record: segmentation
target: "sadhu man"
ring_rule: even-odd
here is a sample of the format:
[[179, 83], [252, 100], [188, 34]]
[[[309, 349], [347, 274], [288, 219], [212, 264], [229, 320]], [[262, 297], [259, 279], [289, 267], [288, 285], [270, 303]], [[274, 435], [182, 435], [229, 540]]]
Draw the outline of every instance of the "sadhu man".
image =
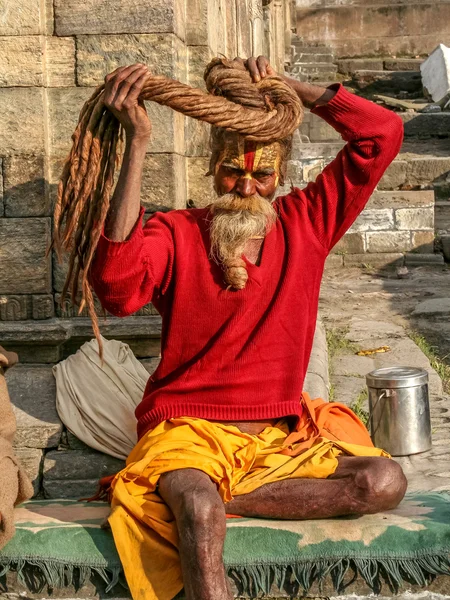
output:
[[[110, 522], [133, 599], [171, 599], [184, 587], [188, 600], [221, 600], [232, 598], [222, 560], [227, 514], [278, 519], [314, 519], [373, 513], [396, 507], [405, 494], [406, 481], [400, 466], [372, 445], [366, 430], [351, 412], [342, 405], [313, 402], [302, 391], [316, 324], [320, 283], [326, 256], [358, 216], [401, 144], [403, 128], [400, 117], [335, 85], [326, 89], [285, 78], [306, 106], [340, 132], [347, 144], [333, 162], [302, 191], [294, 187], [288, 196], [276, 197], [277, 186], [284, 183], [290, 140], [281, 140], [268, 144], [254, 144], [231, 132], [213, 131], [211, 170], [217, 197], [210, 207], [157, 213], [143, 226], [140, 202], [142, 169], [152, 127], [139, 96], [148, 73], [144, 65], [121, 67], [106, 77], [105, 103], [121, 123], [126, 133], [126, 147], [121, 171], [93, 268], [92, 283], [105, 309], [118, 316], [130, 315], [151, 300], [162, 316], [162, 361], [150, 379], [143, 399], [136, 412], [139, 441], [112, 485], [112, 511]], [[274, 72], [266, 58], [244, 61], [255, 83]]]

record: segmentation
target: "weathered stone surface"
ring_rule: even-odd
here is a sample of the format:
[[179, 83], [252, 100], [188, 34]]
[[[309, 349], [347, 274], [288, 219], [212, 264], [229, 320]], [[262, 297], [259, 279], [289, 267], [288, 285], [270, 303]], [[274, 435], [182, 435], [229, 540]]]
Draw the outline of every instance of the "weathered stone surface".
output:
[[435, 226], [437, 231], [450, 232], [450, 202], [446, 201], [440, 201], [436, 202], [435, 211]]
[[433, 206], [429, 208], [403, 208], [395, 210], [395, 214], [396, 228], [400, 230], [433, 230], [434, 226], [434, 213]]
[[2, 59], [0, 62], [0, 87], [27, 86], [41, 86], [43, 83], [43, 61], [41, 39], [37, 36], [0, 36], [0, 46], [2, 53]]
[[413, 266], [416, 265], [431, 265], [444, 266], [444, 259], [442, 254], [437, 254], [415, 253], [410, 253], [405, 256], [405, 264]]
[[359, 254], [365, 252], [365, 237], [364, 233], [347, 233], [334, 247], [332, 251], [333, 253], [348, 254]]
[[189, 119], [180, 113], [169, 108], [158, 104], [154, 102], [146, 102], [147, 111], [152, 124], [152, 131], [148, 151], [154, 153], [172, 153], [185, 154], [185, 136], [189, 130], [187, 127], [188, 122], [201, 123], [193, 119]]
[[440, 113], [425, 113], [417, 115], [410, 113], [401, 113], [400, 115], [404, 123], [405, 138], [418, 138], [422, 139], [450, 137], [450, 112], [442, 112]]
[[383, 63], [382, 59], [345, 59], [337, 61], [338, 69], [339, 73], [352, 75], [359, 70], [383, 70]]
[[430, 190], [412, 191], [399, 191], [377, 191], [373, 193], [367, 205], [367, 208], [374, 209], [390, 208], [392, 209], [418, 207], [434, 207], [434, 192]]
[[49, 448], [58, 446], [63, 426], [57, 414], [55, 405], [56, 391], [56, 386], [51, 366], [38, 366], [18, 365], [7, 372], [6, 377], [10, 395], [17, 421], [17, 431], [15, 439], [15, 446], [19, 448]]
[[0, 297], [0, 320], [5, 321], [16, 321], [26, 319], [31, 316], [31, 297], [27, 295], [10, 295], [4, 296], [4, 295]]
[[140, 362], [148, 372], [151, 376], [154, 373], [158, 366], [160, 362], [160, 358], [156, 357], [152, 358], [142, 359]]
[[354, 232], [377, 231], [394, 229], [394, 221], [393, 210], [387, 208], [381, 209], [369, 209], [364, 210], [358, 217], [349, 230], [350, 232]]
[[421, 253], [433, 253], [434, 247], [434, 231], [413, 231], [411, 234], [411, 249], [417, 251]]
[[3, 169], [4, 179], [4, 194], [5, 216], [10, 217], [30, 217], [51, 216], [51, 207], [50, 200], [46, 191], [44, 171], [44, 156], [11, 156], [4, 159], [4, 165]]
[[352, 375], [333, 375], [334, 397], [335, 401], [343, 403], [350, 407], [366, 388], [365, 377], [355, 377], [356, 373]]
[[6, 0], [1, 4], [0, 35], [5, 36], [13, 36], [36, 35], [42, 33], [42, 28], [40, 14], [40, 0], [14, 0], [13, 2]]
[[43, 457], [43, 452], [41, 449], [31, 448], [16, 448], [15, 453], [26, 473], [32, 482], [35, 496], [40, 492], [41, 475], [40, 470]]
[[4, 208], [3, 189], [3, 159], [0, 159], [0, 218], [4, 216]]
[[450, 11], [447, 2], [422, 2], [403, 4], [383, 2], [377, 5], [369, 5], [364, 1], [357, 4], [338, 6], [327, 2], [312, 10], [310, 7], [297, 9], [297, 32], [304, 43], [325, 41], [335, 50], [335, 55], [341, 57], [378, 56], [383, 57], [396, 55], [405, 56], [427, 55], [447, 36]]
[[420, 71], [420, 66], [423, 61], [422, 59], [402, 58], [392, 58], [390, 59], [384, 60], [384, 68], [388, 71]]
[[71, 137], [78, 121], [79, 114], [84, 104], [94, 92], [93, 88], [52, 88], [47, 90], [48, 100], [49, 122], [49, 152], [59, 158], [64, 157], [68, 154], [72, 144]]
[[134, 355], [138, 358], [159, 358], [161, 355], [161, 341], [159, 337], [149, 337], [144, 339], [130, 338], [126, 337], [126, 333], [122, 339], [122, 340], [129, 345]]
[[439, 178], [449, 173], [450, 171], [450, 158], [446, 157], [421, 157], [419, 158], [414, 158], [409, 161], [408, 160], [407, 179], [408, 184], [413, 185], [430, 184]]
[[329, 254], [325, 262], [325, 269], [330, 269], [339, 268], [344, 266], [344, 259], [343, 255], [333, 254]]
[[78, 85], [87, 86], [96, 86], [103, 82], [104, 77], [118, 67], [140, 62], [147, 65], [153, 71], [186, 82], [186, 50], [180, 39], [175, 34], [162, 34], [93, 35], [78, 35], [77, 40], [77, 79]]
[[115, 474], [125, 466], [124, 462], [105, 454], [93, 450], [89, 451], [71, 450], [67, 451], [53, 451], [46, 454], [44, 462], [43, 475], [43, 489], [47, 498], [57, 498], [89, 496], [96, 492], [99, 479], [105, 476]]
[[376, 93], [405, 91], [410, 92], [419, 92], [422, 88], [422, 84], [420, 72], [410, 71], [368, 71], [359, 71], [354, 74], [353, 81], [357, 88], [366, 92]]
[[363, 266], [367, 265], [380, 268], [401, 266], [404, 262], [404, 255], [401, 253], [367, 253], [363, 254], [344, 255], [344, 266]]
[[345, 355], [337, 356], [333, 359], [333, 373], [337, 376], [365, 377], [365, 375], [375, 369], [375, 362], [373, 358], [367, 356]]
[[[210, 153], [210, 146], [209, 142], [210, 128], [209, 124], [192, 118], [185, 119], [185, 144], [186, 142], [185, 152], [186, 156], [208, 156]], [[206, 89], [203, 77], [205, 66], [214, 55], [208, 46], [191, 46], [188, 50], [188, 82], [190, 86]]]
[[302, 141], [302, 136], [294, 134], [293, 147], [291, 156], [293, 160], [308, 160], [316, 158], [333, 159], [344, 146], [344, 142], [314, 143], [309, 143]]
[[32, 295], [32, 316], [34, 320], [48, 319], [54, 317], [54, 304], [53, 297], [50, 293], [49, 295]]
[[302, 181], [306, 183], [313, 182], [317, 179], [318, 175], [322, 172], [325, 165], [323, 159], [315, 159], [308, 161], [302, 161]]
[[175, 33], [183, 40], [185, 36], [185, 25], [184, 2], [180, 0], [118, 0], [111, 4], [110, 0], [73, 0], [69, 3], [65, 0], [55, 0], [54, 4], [55, 20], [55, 31], [58, 36], [64, 36], [86, 34], [115, 34], [138, 33]]
[[146, 210], [151, 212], [157, 210], [167, 210], [186, 207], [186, 173], [185, 158], [177, 154], [147, 154], [145, 159], [142, 183], [141, 201]]
[[190, 0], [189, 7], [189, 17], [186, 21], [186, 43], [190, 46], [204, 46], [208, 44], [208, 0]]
[[[311, 142], [329, 142], [341, 140], [340, 134], [332, 127], [322, 119], [316, 115], [309, 113], [310, 117], [309, 134], [307, 134]], [[302, 126], [300, 130], [302, 133]]]
[[409, 231], [387, 231], [385, 232], [370, 232], [366, 234], [367, 244], [367, 251], [371, 253], [379, 253], [386, 252], [390, 253], [407, 251], [411, 249], [411, 237]]
[[50, 241], [50, 218], [39, 218], [17, 219], [0, 219], [0, 294], [13, 294], [46, 293], [51, 291], [51, 276], [50, 259], [46, 257], [47, 248]]
[[46, 36], [44, 40], [45, 46], [45, 68], [44, 79], [46, 87], [72, 87], [76, 85], [75, 76], [75, 39], [70, 37], [65, 38], [53, 36]]
[[0, 155], [21, 154], [42, 154], [44, 150], [44, 115], [43, 88], [0, 88], [0, 113], [2, 117], [2, 125], [0, 129]]
[[396, 160], [388, 167], [378, 185], [378, 189], [383, 190], [393, 190], [398, 188], [406, 182], [407, 170], [407, 161]]
[[417, 316], [422, 315], [450, 315], [450, 298], [448, 297], [446, 298], [437, 298], [429, 299], [425, 301], [419, 303], [414, 309], [413, 314]]
[[189, 203], [191, 200], [195, 207], [202, 207], [211, 203], [216, 196], [213, 187], [213, 176], [206, 176], [209, 166], [209, 159], [201, 157], [187, 158], [187, 183], [188, 187], [187, 192], [187, 198]]
[[26, 295], [2, 295], [0, 298], [0, 321], [16, 321], [30, 318], [31, 314], [31, 307], [30, 296]]
[[450, 262], [450, 235], [443, 235], [441, 238], [441, 242], [443, 250], [444, 257], [447, 262]]

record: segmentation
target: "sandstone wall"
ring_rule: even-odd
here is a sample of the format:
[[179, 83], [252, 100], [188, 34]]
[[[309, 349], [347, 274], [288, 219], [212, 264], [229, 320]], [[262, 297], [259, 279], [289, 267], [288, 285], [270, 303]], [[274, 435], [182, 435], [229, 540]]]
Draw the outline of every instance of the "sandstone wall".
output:
[[411, 56], [428, 54], [441, 42], [448, 44], [450, 37], [450, 2], [444, 0], [296, 0], [297, 11], [296, 15], [297, 33], [304, 41], [325, 43], [333, 48], [337, 57], [400, 55]]
[[[218, 54], [243, 57], [264, 52], [270, 56], [276, 68], [282, 69], [289, 44], [285, 29], [290, 27], [290, 1], [284, 0], [251, 0], [142, 0], [15, 0], [5, 5], [0, 21], [0, 321], [46, 320], [61, 315], [54, 298], [61, 290], [64, 268], [56, 264], [55, 257], [45, 255], [51, 238], [52, 212], [56, 186], [63, 161], [69, 150], [73, 131], [82, 105], [106, 74], [120, 65], [143, 61], [155, 71], [194, 85], [201, 85], [204, 66], [211, 57]], [[153, 123], [153, 134], [146, 159], [142, 199], [147, 210], [184, 208], [190, 199], [200, 206], [208, 201], [209, 188], [204, 176], [207, 167], [208, 131], [205, 125], [187, 120], [179, 114], [155, 104], [149, 104], [148, 110]]]

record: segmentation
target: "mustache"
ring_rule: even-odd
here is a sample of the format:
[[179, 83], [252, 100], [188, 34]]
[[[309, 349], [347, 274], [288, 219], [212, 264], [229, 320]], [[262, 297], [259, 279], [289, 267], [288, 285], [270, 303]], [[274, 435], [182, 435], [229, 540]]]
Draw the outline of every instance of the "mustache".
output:
[[244, 211], [252, 215], [261, 214], [269, 214], [273, 211], [272, 202], [257, 193], [248, 197], [242, 197], [237, 194], [229, 193], [217, 197], [213, 202], [213, 213], [219, 210], [226, 211]]

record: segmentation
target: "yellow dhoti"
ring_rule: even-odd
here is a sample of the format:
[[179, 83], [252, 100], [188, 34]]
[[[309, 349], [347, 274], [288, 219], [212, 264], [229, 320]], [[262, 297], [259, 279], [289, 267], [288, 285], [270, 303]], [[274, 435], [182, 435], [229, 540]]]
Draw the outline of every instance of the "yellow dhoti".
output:
[[[183, 588], [178, 550], [178, 533], [173, 515], [157, 492], [158, 479], [162, 474], [179, 469], [194, 468], [204, 472], [215, 482], [223, 502], [228, 502], [235, 496], [251, 492], [264, 484], [291, 478], [326, 478], [336, 471], [339, 455], [362, 456], [389, 456], [383, 451], [372, 446], [368, 435], [361, 423], [342, 405], [311, 401], [306, 397], [305, 412], [297, 432], [290, 434], [286, 422], [282, 421], [275, 427], [267, 427], [260, 435], [250, 435], [241, 432], [237, 427], [189, 417], [171, 419], [160, 424], [141, 439], [128, 458], [126, 467], [115, 478], [112, 485], [112, 512], [109, 520], [128, 583], [134, 600], [170, 600]], [[352, 435], [358, 443], [333, 439], [333, 422], [344, 439], [351, 439]]]

